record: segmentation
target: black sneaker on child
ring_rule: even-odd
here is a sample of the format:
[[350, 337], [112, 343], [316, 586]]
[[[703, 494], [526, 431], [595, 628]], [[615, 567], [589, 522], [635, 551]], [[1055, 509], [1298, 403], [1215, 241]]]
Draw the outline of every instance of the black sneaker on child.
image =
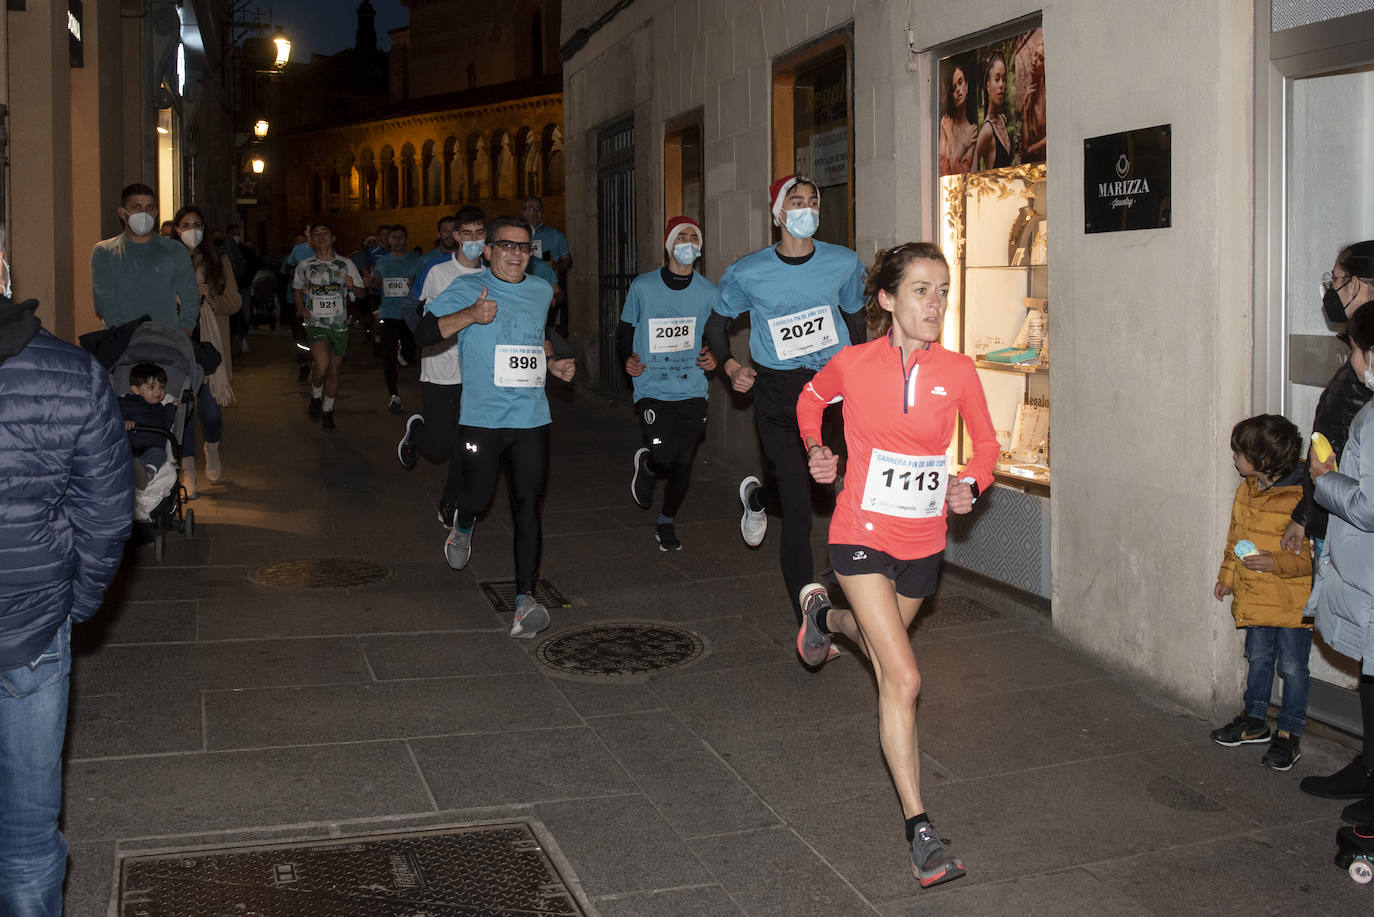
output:
[[322, 399], [318, 398], [312, 397], [309, 404], [308, 413], [309, 418], [313, 420], [320, 420], [322, 412]]
[[1374, 795], [1374, 768], [1367, 767], [1361, 754], [1357, 754], [1352, 762], [1334, 774], [1326, 776], [1311, 776], [1303, 778], [1298, 787], [1304, 792], [1321, 798], [1345, 799], [1359, 799]]
[[1262, 765], [1278, 771], [1287, 771], [1302, 757], [1300, 747], [1300, 738], [1293, 736], [1286, 730], [1278, 730], [1261, 760]]
[[1216, 744], [1227, 747], [1267, 742], [1272, 734], [1263, 720], [1248, 717], [1242, 713], [1225, 726], [1220, 727], [1211, 731], [1211, 738]]
[[631, 485], [632, 498], [640, 508], [649, 508], [653, 501], [654, 483], [654, 476], [648, 464], [650, 451], [647, 447], [641, 447], [635, 454], [633, 460], [634, 467]]
[[680, 541], [675, 534], [673, 523], [660, 523], [656, 529], [655, 537], [662, 552], [679, 551], [682, 546]]
[[446, 528], [452, 528], [456, 508], [454, 504], [445, 502], [440, 502], [437, 513], [440, 524]]
[[324, 430], [335, 430], [336, 428], [334, 417], [334, 411], [324, 411], [322, 414], [321, 425]]
[[1352, 825], [1358, 825], [1374, 823], [1374, 796], [1370, 796], [1346, 806], [1341, 813], [1342, 821]]

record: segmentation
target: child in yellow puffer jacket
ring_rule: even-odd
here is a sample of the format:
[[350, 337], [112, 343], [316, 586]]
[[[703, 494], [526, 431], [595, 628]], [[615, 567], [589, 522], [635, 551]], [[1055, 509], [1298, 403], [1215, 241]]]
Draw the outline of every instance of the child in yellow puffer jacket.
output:
[[[1270, 742], [1261, 764], [1286, 772], [1301, 757], [1300, 738], [1305, 725], [1309, 688], [1308, 660], [1312, 638], [1311, 624], [1302, 617], [1311, 586], [1311, 561], [1309, 543], [1304, 539], [1297, 554], [1281, 549], [1280, 542], [1292, 511], [1302, 499], [1304, 439], [1296, 426], [1281, 415], [1264, 414], [1244, 420], [1234, 427], [1230, 438], [1235, 466], [1244, 479], [1235, 493], [1226, 548], [1213, 595], [1219, 601], [1232, 594], [1232, 610], [1237, 626], [1246, 630], [1245, 652], [1249, 665], [1243, 712], [1228, 724], [1211, 731], [1212, 741], [1225, 746]], [[1283, 682], [1282, 702], [1272, 740], [1265, 720], [1276, 665]]]

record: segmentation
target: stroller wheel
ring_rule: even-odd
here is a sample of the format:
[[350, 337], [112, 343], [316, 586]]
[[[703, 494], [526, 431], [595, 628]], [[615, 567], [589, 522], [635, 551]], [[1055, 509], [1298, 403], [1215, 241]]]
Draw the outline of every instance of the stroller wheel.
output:
[[187, 509], [185, 512], [183, 531], [185, 538], [189, 539], [193, 538], [194, 532], [194, 509]]
[[155, 560], [159, 563], [163, 561], [165, 554], [165, 536], [160, 532], [155, 535], [154, 542], [154, 550]]

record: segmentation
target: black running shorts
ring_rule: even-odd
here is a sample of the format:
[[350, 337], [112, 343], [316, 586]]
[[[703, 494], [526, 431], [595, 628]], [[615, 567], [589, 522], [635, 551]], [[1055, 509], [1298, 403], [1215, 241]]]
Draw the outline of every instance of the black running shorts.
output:
[[884, 552], [861, 545], [831, 544], [830, 549], [830, 562], [834, 571], [841, 575], [881, 574], [895, 583], [897, 593], [908, 598], [923, 598], [935, 593], [943, 557], [943, 551], [929, 556], [912, 560], [899, 560]]

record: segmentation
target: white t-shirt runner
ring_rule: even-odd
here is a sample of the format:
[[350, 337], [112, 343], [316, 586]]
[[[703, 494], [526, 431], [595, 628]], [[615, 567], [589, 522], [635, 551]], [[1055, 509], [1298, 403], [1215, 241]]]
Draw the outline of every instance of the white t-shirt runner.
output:
[[[462, 383], [461, 363], [456, 338], [433, 346], [421, 348], [421, 366], [420, 381], [441, 385], [454, 385]], [[426, 275], [420, 297], [421, 303], [430, 303], [456, 278], [468, 274], [478, 273], [484, 269], [480, 265], [472, 268], [463, 266], [455, 253], [452, 257], [433, 266]]]

